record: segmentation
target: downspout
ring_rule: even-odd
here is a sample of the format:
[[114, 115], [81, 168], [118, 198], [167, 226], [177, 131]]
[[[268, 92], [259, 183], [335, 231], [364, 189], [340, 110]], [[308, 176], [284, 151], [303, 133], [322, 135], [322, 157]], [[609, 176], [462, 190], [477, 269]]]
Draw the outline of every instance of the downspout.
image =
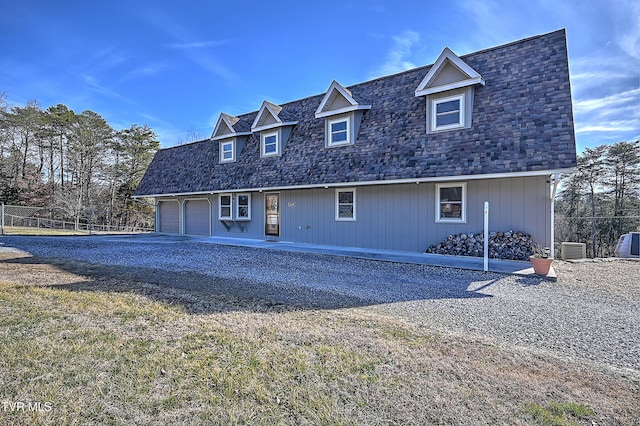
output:
[[556, 173], [550, 176], [550, 213], [550, 238], [551, 258], [555, 258], [555, 200], [558, 186], [560, 181], [559, 179], [560, 173]]

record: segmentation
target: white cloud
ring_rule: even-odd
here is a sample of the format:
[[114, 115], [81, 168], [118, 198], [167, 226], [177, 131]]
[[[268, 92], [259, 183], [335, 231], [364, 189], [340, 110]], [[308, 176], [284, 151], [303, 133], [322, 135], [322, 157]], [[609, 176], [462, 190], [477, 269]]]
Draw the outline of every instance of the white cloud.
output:
[[637, 122], [629, 121], [615, 121], [607, 123], [599, 123], [594, 125], [576, 126], [576, 133], [604, 132], [614, 133], [627, 132], [631, 132], [638, 131]]
[[171, 17], [156, 11], [145, 16], [151, 24], [155, 26], [175, 40], [174, 43], [165, 44], [164, 46], [180, 50], [187, 58], [204, 69], [221, 78], [228, 84], [233, 84], [239, 81], [238, 75], [219, 61], [210, 51], [201, 49], [205, 47], [220, 46], [225, 44], [229, 41], [223, 40], [216, 40], [192, 41], [198, 39], [190, 29], [180, 24]]
[[640, 3], [636, 0], [609, 0], [612, 2], [609, 5], [613, 19], [616, 45], [630, 57], [637, 60], [640, 59], [640, 21], [637, 16], [640, 16]]
[[416, 32], [410, 30], [406, 30], [400, 35], [392, 36], [393, 45], [388, 53], [384, 63], [371, 74], [371, 77], [376, 77], [398, 73], [416, 67], [414, 63], [410, 61], [412, 50], [412, 48], [420, 42], [420, 35]]
[[587, 99], [578, 101], [574, 101], [574, 112], [579, 113], [586, 113], [600, 110], [624, 107], [630, 104], [636, 108], [638, 105], [638, 100], [640, 100], [640, 88], [636, 88], [631, 90], [597, 99]]
[[90, 59], [91, 63], [88, 68], [95, 72], [99, 72], [111, 69], [119, 66], [125, 63], [129, 60], [129, 55], [124, 52], [116, 51], [113, 47], [108, 47], [95, 52]]
[[190, 42], [183, 43], [179, 43], [167, 44], [166, 46], [171, 48], [180, 49], [198, 49], [212, 47], [216, 47], [224, 45], [229, 42], [226, 40], [210, 40], [206, 41]]
[[115, 99], [131, 104], [134, 102], [119, 93], [108, 87], [100, 83], [97, 79], [92, 76], [88, 75], [83, 75], [82, 78], [88, 87], [90, 91]]
[[598, 98], [583, 99], [574, 101], [574, 113], [575, 129], [579, 146], [588, 146], [625, 140], [629, 141], [637, 139], [640, 134], [640, 112], [638, 108], [640, 104], [640, 87]]
[[163, 63], [155, 63], [153, 64], [149, 64], [136, 67], [131, 70], [118, 81], [118, 83], [131, 80], [136, 78], [153, 76], [159, 73], [169, 67]]

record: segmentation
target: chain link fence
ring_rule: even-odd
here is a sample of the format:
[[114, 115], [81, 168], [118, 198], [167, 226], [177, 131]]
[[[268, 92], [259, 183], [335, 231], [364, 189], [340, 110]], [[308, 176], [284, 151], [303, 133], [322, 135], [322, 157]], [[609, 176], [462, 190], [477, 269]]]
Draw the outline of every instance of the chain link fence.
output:
[[559, 214], [555, 214], [555, 230], [556, 249], [557, 257], [561, 257], [561, 242], [577, 242], [586, 244], [586, 253], [588, 258], [600, 257], [601, 258], [615, 256], [615, 248], [620, 237], [627, 233], [640, 231], [640, 215], [612, 216], [574, 216], [570, 217]]
[[64, 212], [60, 209], [47, 207], [4, 205], [0, 204], [0, 226], [2, 235], [10, 234], [39, 233], [53, 234], [62, 233], [90, 234], [95, 233], [132, 233], [153, 232], [155, 229], [135, 226], [101, 224], [93, 223], [92, 219], [94, 212], [89, 208], [81, 221], [65, 218]]

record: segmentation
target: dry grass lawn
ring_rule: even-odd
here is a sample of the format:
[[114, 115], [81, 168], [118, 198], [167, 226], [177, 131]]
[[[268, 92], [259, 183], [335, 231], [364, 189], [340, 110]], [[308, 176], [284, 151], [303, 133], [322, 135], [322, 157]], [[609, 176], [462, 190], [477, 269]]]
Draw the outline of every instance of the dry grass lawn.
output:
[[[636, 424], [640, 416], [639, 377], [629, 374], [560, 359], [523, 348], [501, 347], [486, 341], [439, 333], [358, 309], [310, 310], [264, 306], [255, 301], [199, 294], [111, 274], [87, 264], [68, 261], [45, 261], [10, 252], [0, 254], [0, 424], [298, 424], [586, 424]], [[31, 409], [17, 410], [17, 402], [32, 403]]]
[[58, 229], [38, 228], [28, 227], [6, 226], [4, 231], [6, 235], [35, 235], [39, 236], [48, 235], [88, 235], [88, 231], [79, 231]]

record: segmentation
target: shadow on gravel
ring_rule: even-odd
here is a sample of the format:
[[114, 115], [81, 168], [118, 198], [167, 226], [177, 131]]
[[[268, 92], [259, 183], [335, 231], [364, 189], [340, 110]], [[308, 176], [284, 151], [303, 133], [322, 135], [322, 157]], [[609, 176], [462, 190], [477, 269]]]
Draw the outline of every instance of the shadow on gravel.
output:
[[[55, 284], [47, 283], [42, 285], [74, 291], [137, 293], [161, 302], [182, 306], [186, 312], [202, 314], [235, 311], [284, 311], [308, 309], [337, 309], [376, 305], [383, 303], [375, 300], [368, 300], [329, 290], [312, 289], [302, 286], [290, 286], [284, 287], [257, 282], [249, 279], [230, 279], [189, 271], [179, 272], [157, 269], [137, 267], [104, 265], [66, 259], [29, 257], [2, 260], [1, 263], [10, 263], [28, 265], [51, 265], [61, 270], [87, 278], [86, 281], [70, 284]], [[473, 290], [469, 290], [471, 283], [462, 279], [456, 281], [455, 285], [425, 285], [417, 291], [414, 288], [410, 294], [403, 294], [400, 290], [395, 298], [384, 303], [418, 300], [439, 299], [477, 298], [492, 297], [477, 291], [487, 286]]]
[[524, 287], [536, 286], [545, 283], [546, 283], [550, 282], [543, 277], [535, 276], [528, 276], [526, 277], [519, 277], [515, 278], [515, 281], [520, 284]]

